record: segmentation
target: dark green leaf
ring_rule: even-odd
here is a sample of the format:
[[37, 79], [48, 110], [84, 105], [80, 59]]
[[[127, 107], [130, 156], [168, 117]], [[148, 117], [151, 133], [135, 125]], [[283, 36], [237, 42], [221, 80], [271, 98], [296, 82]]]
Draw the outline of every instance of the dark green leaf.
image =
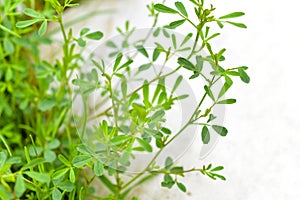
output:
[[85, 37], [89, 39], [95, 40], [99, 40], [103, 37], [103, 33], [99, 31], [95, 31], [97, 32], [93, 32], [86, 35]]
[[173, 29], [174, 29], [181, 25], [185, 23], [186, 20], [184, 18], [183, 20], [179, 20], [171, 22], [167, 27], [166, 25], [166, 28]]
[[201, 135], [202, 137], [202, 141], [204, 144], [208, 144], [210, 140], [210, 133], [207, 127], [208, 126], [203, 126]]
[[136, 49], [142, 54], [146, 57], [148, 58], [149, 56], [145, 48], [143, 47], [145, 46], [136, 46]]
[[227, 99], [225, 100], [223, 100], [216, 103], [218, 104], [232, 104], [236, 103], [236, 99]]
[[194, 71], [195, 70], [195, 66], [188, 60], [182, 57], [181, 57], [179, 58], [178, 59], [178, 64], [183, 66], [185, 68], [189, 70]]
[[160, 130], [166, 134], [168, 134], [168, 135], [172, 133], [173, 132], [169, 129], [165, 127], [164, 127]]
[[243, 82], [248, 83], [250, 82], [250, 78], [243, 68], [239, 67], [241, 68], [238, 68], [238, 72], [240, 77]]
[[181, 182], [176, 182], [177, 186], [182, 192], [186, 192], [187, 190], [184, 184], [180, 183]]
[[219, 17], [221, 18], [218, 19], [222, 19], [233, 18], [240, 17], [246, 14], [242, 12], [234, 12], [229, 14]]
[[182, 14], [186, 17], [188, 17], [188, 15], [184, 5], [180, 2], [175, 2], [175, 5], [176, 7], [180, 12]]
[[154, 7], [155, 10], [159, 12], [166, 13], [176, 14], [178, 13], [177, 11], [162, 4], [155, 4]]
[[152, 59], [153, 62], [156, 61], [160, 54], [159, 48], [157, 47], [156, 47], [153, 52]]
[[228, 132], [228, 130], [224, 127], [216, 125], [212, 125], [212, 127], [218, 134], [222, 136], [226, 136]]

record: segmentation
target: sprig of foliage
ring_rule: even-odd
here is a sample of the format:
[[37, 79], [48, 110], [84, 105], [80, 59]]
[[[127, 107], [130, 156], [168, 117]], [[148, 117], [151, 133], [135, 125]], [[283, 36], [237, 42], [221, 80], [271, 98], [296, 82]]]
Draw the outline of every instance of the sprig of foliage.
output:
[[[112, 67], [102, 59], [98, 60], [90, 55], [94, 65], [91, 71], [82, 70], [86, 60], [81, 53], [87, 45], [88, 40], [102, 40], [103, 32], [93, 31], [86, 27], [74, 34], [72, 29], [65, 26], [63, 16], [65, 9], [79, 5], [71, 0], [52, 0], [42, 1], [8, 0], [0, 7], [2, 15], [0, 21], [0, 97], [1, 101], [0, 108], [0, 195], [2, 199], [84, 199], [88, 198], [105, 199], [128, 199], [131, 191], [158, 175], [163, 174], [162, 187], [172, 188], [175, 184], [181, 191], [186, 192], [187, 188], [181, 180], [186, 173], [199, 172], [213, 179], [226, 180], [218, 171], [224, 170], [222, 166], [214, 167], [210, 164], [206, 167], [189, 169], [176, 165], [170, 157], [166, 157], [165, 166], [159, 166], [156, 162], [162, 151], [190, 126], [202, 126], [202, 143], [209, 144], [212, 131], [224, 137], [228, 134], [228, 130], [214, 121], [217, 117], [211, 112], [216, 104], [233, 104], [237, 100], [223, 97], [233, 84], [233, 78], [238, 77], [245, 83], [249, 83], [250, 79], [246, 72], [247, 66], [225, 68], [222, 63], [225, 59], [226, 49], [214, 50], [210, 42], [221, 33], [211, 33], [210, 24], [215, 23], [222, 29], [225, 23], [246, 29], [244, 24], [232, 20], [245, 14], [241, 12], [235, 12], [218, 17], [212, 15], [215, 9], [212, 5], [207, 8], [203, 0], [191, 0], [187, 2], [176, 1], [171, 7], [165, 5], [165, 0], [158, 4], [151, 3], [147, 7], [153, 20], [152, 30], [142, 39], [136, 40], [132, 37], [136, 30], [127, 20], [124, 28], [117, 28], [123, 40], [120, 45], [108, 40], [107, 45], [113, 50], [107, 54], [114, 60]], [[189, 79], [203, 78], [206, 82], [203, 91], [203, 95], [188, 121], [177, 132], [165, 125], [167, 112], [172, 109], [175, 103], [189, 97], [185, 94], [175, 95], [183, 81], [183, 76], [177, 76], [171, 90], [167, 90], [167, 79], [181, 70], [186, 70], [191, 73]], [[54, 42], [47, 33], [48, 23], [58, 23], [62, 37], [61, 55], [47, 60], [42, 59], [40, 51], [41, 44], [51, 46]], [[127, 180], [123, 178], [138, 152], [155, 153], [145, 168]], [[96, 91], [111, 103], [104, 111], [92, 115], [89, 103], [91, 95]], [[72, 95], [79, 96], [83, 103], [83, 116], [73, 116], [78, 123], [74, 123], [71, 104], [74, 99]], [[187, 34], [181, 42], [169, 29], [175, 29], [188, 23], [195, 32]], [[98, 178], [111, 193], [104, 197], [95, 196], [95, 189], [92, 182]], [[146, 42], [152, 36], [156, 38], [161, 35], [173, 45], [166, 47], [157, 39], [153, 52], [146, 48]], [[163, 70], [177, 52], [186, 52], [187, 56], [177, 58], [178, 66], [168, 73]], [[139, 87], [129, 91], [130, 80], [140, 80], [140, 75], [151, 70], [155, 71], [155, 77], [141, 79]], [[173, 21], [163, 27], [158, 27], [160, 13], [178, 16], [179, 20]], [[222, 88], [216, 93], [212, 88], [217, 82], [224, 80]], [[135, 49], [136, 53], [129, 55], [123, 52], [131, 48]], [[88, 122], [98, 118], [100, 122], [91, 127]], [[187, 6], [194, 7], [194, 13], [187, 13]], [[203, 101], [210, 102], [210, 107], [203, 107]], [[156, 66], [162, 59], [164, 63], [160, 69]], [[187, 43], [195, 36], [193, 46]], [[24, 7], [23, 12], [18, 12], [17, 7]], [[190, 18], [192, 14], [196, 15], [196, 22]], [[209, 56], [201, 55], [203, 50], [208, 52]], [[144, 58], [145, 62], [139, 62], [138, 56]], [[210, 71], [209, 75], [203, 72], [208, 67]], [[77, 77], [72, 80], [72, 75], [76, 73]], [[116, 83], [120, 83], [120, 87], [115, 87]], [[157, 84], [154, 89], [151, 84]], [[76, 91], [70, 90], [74, 86]], [[80, 47], [79, 52], [76, 47]]]

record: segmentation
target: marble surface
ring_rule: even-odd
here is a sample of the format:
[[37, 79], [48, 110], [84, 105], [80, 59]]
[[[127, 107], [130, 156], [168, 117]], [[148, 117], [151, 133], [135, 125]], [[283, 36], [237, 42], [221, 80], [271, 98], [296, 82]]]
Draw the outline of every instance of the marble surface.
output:
[[[228, 96], [236, 98], [238, 103], [227, 108], [225, 125], [229, 130], [228, 136], [221, 139], [212, 153], [204, 160], [197, 159], [199, 155], [199, 145], [195, 142], [186, 154], [185, 158], [179, 161], [189, 166], [213, 163], [225, 166], [224, 174], [229, 179], [225, 182], [219, 181], [213, 181], [199, 174], [188, 174], [184, 180], [188, 189], [188, 194], [181, 193], [175, 188], [170, 191], [158, 187], [159, 180], [155, 180], [143, 188], [138, 189], [142, 195], [142, 199], [176, 199], [197, 200], [201, 199], [214, 200], [300, 200], [300, 193], [297, 189], [300, 185], [300, 124], [298, 114], [300, 110], [298, 105], [299, 97], [299, 82], [300, 67], [298, 63], [300, 42], [299, 15], [299, 2], [295, 0], [282, 1], [272, 0], [232, 1], [215, 0], [211, 1], [217, 8], [217, 13], [221, 15], [236, 11], [246, 11], [246, 16], [240, 19], [248, 25], [248, 30], [241, 30], [228, 26], [223, 30], [221, 39], [216, 40], [215, 48], [227, 47], [227, 65], [237, 66], [246, 65], [250, 67], [249, 72], [252, 81], [248, 86], [236, 80]], [[98, 10], [114, 8], [114, 12], [91, 18], [75, 25], [78, 29], [84, 25], [95, 29], [105, 30], [107, 35], [116, 34], [114, 27], [123, 25], [128, 18], [137, 27], [146, 28], [150, 25], [144, 5], [150, 1], [132, 0], [113, 0], [107, 1], [93, 0], [85, 2], [78, 10], [70, 10], [66, 18], [74, 13], [83, 13]], [[169, 17], [163, 17], [163, 21], [169, 22]]]

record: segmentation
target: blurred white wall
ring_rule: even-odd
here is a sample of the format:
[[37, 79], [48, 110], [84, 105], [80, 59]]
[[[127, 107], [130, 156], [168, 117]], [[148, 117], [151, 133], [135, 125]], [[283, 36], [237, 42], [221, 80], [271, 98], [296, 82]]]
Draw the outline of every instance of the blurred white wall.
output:
[[[238, 20], [247, 23], [248, 29], [242, 30], [227, 25], [222, 31], [222, 35], [216, 42], [214, 47], [220, 49], [226, 46], [227, 66], [234, 66], [246, 65], [250, 68], [248, 72], [251, 77], [251, 83], [246, 85], [237, 80], [228, 97], [233, 97], [237, 99], [237, 104], [229, 106], [227, 110], [225, 126], [230, 130], [228, 136], [221, 139], [212, 153], [204, 160], [198, 160], [199, 147], [196, 142], [183, 161], [189, 166], [199, 166], [210, 163], [219, 164], [225, 166], [224, 174], [229, 179], [225, 182], [219, 181], [213, 181], [199, 174], [188, 174], [184, 180], [188, 188], [188, 195], [180, 192], [175, 188], [170, 191], [159, 188], [159, 180], [155, 180], [155, 185], [139, 189], [143, 195], [141, 199], [184, 199], [197, 200], [201, 199], [214, 200], [296, 200], [300, 199], [300, 194], [297, 190], [300, 185], [300, 123], [298, 115], [299, 111], [299, 82], [300, 67], [298, 62], [300, 53], [299, 2], [295, 0], [288, 0], [284, 2], [276, 0], [267, 0], [263, 1], [255, 0], [250, 1], [218, 0], [210, 0], [217, 8], [216, 13], [220, 15], [236, 11], [246, 11], [246, 16]], [[67, 14], [67, 18], [75, 14], [81, 14], [93, 11], [113, 8], [115, 12], [91, 18], [75, 25], [76, 29], [86, 26], [94, 30], [99, 29], [103, 31], [108, 35], [116, 34], [115, 27], [122, 26], [126, 20], [130, 20], [134, 26], [147, 28], [151, 24], [144, 4], [151, 1], [131, 0], [86, 0], [81, 7], [72, 9]], [[161, 19], [166, 22], [170, 22], [170, 18], [164, 15]], [[170, 5], [174, 1], [167, 1]]]

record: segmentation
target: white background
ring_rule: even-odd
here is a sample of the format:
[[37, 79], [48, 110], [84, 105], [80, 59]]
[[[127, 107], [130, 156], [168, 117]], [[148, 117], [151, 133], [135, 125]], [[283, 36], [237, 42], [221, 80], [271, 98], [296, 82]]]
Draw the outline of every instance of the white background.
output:
[[[300, 56], [299, 2], [295, 0], [280, 1], [276, 0], [251, 0], [246, 1], [222, 0], [211, 0], [217, 9], [216, 13], [220, 15], [227, 14], [234, 11], [243, 11], [247, 15], [238, 20], [247, 24], [248, 29], [244, 30], [232, 27], [228, 25], [222, 30], [222, 36], [216, 42], [214, 48], [219, 49], [226, 47], [227, 65], [232, 66], [248, 65], [249, 69], [248, 73], [251, 77], [251, 82], [248, 86], [237, 80], [230, 92], [230, 97], [236, 98], [238, 102], [227, 109], [225, 126], [230, 130], [228, 136], [221, 139], [212, 153], [204, 160], [197, 160], [197, 145], [184, 161], [188, 165], [200, 166], [204, 164], [212, 163], [225, 166], [224, 174], [227, 178], [227, 182], [219, 181], [213, 181], [199, 174], [189, 174], [184, 181], [188, 187], [189, 195], [181, 193], [175, 188], [170, 191], [159, 188], [159, 181], [140, 189], [142, 199], [181, 199], [234, 200], [300, 200], [299, 188], [300, 184], [300, 147], [299, 98], [299, 79], [300, 69], [299, 62]], [[107, 1], [87, 0], [84, 5], [76, 9], [71, 9], [67, 14], [67, 18], [75, 14], [82, 14], [95, 10], [103, 10], [109, 8], [117, 9], [115, 13], [101, 15], [84, 21], [76, 25], [78, 30], [83, 26], [99, 29], [109, 35], [115, 33], [114, 27], [123, 25], [128, 18], [136, 27], [147, 28], [151, 25], [144, 5], [151, 1], [131, 0], [113, 0]], [[171, 20], [166, 16], [161, 20], [167, 23]], [[167, 1], [171, 6], [173, 1]]]

